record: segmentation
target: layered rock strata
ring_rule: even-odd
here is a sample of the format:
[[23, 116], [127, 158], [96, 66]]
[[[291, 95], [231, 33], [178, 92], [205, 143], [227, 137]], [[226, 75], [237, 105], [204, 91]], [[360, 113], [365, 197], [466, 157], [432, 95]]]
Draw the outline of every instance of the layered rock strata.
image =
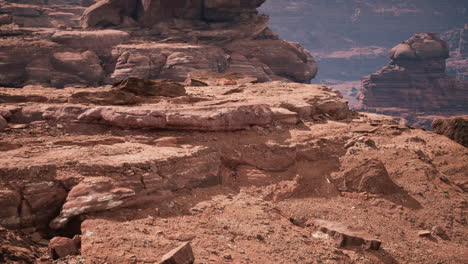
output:
[[[61, 24], [51, 21], [50, 10], [40, 6], [30, 5], [8, 4], [4, 11], [9, 17], [4, 18], [5, 23], [9, 22], [11, 16], [13, 24], [0, 27], [0, 33], [8, 37], [0, 39], [0, 69], [3, 73], [0, 77], [0, 86], [19, 87], [30, 84], [42, 84], [48, 86], [61, 88], [67, 86], [95, 86], [116, 82], [129, 77], [150, 79], [163, 78], [184, 81], [189, 73], [196, 70], [207, 70], [220, 73], [236, 72], [256, 78], [261, 82], [276, 80], [286, 80], [307, 83], [317, 74], [317, 66], [312, 54], [297, 44], [281, 40], [268, 27], [268, 16], [259, 14], [255, 9], [265, 1], [170, 1], [160, 0], [136, 1], [107, 0], [99, 2], [85, 10], [81, 18], [83, 29], [75, 24]], [[78, 18], [83, 11], [82, 7], [73, 7], [73, 19]], [[46, 20], [36, 25], [30, 18], [34, 15]], [[24, 23], [20, 22], [21, 17], [27, 18]], [[71, 18], [61, 17], [65, 21]]]
[[415, 115], [450, 115], [468, 110], [468, 84], [461, 82], [456, 79], [445, 74], [446, 66], [445, 60], [449, 57], [449, 50], [446, 42], [433, 33], [417, 34], [390, 50], [389, 54], [392, 61], [379, 71], [363, 79], [361, 92], [359, 96], [359, 104], [358, 109], [388, 114], [405, 118], [412, 123], [417, 122]]

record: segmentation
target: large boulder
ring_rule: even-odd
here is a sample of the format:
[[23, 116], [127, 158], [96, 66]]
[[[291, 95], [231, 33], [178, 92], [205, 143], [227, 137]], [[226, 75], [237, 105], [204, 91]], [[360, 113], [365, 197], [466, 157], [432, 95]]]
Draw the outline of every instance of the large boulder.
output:
[[449, 49], [447, 43], [434, 33], [427, 33], [425, 34], [415, 34], [409, 39], [396, 46], [389, 51], [389, 55], [391, 59], [396, 60], [410, 60], [419, 59], [421, 60], [435, 58], [447, 59], [449, 56]]
[[136, 12], [137, 6], [137, 1], [133, 0], [130, 1], [126, 0], [104, 0], [96, 3], [84, 11], [82, 18], [82, 25], [84, 28], [93, 27], [98, 27], [117, 26], [123, 22], [124, 17], [130, 17]]

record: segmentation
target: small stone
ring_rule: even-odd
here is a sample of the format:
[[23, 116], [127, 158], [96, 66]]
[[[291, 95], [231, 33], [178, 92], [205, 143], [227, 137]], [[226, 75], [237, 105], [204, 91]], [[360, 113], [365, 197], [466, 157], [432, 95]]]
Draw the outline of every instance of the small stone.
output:
[[71, 255], [78, 255], [79, 251], [74, 240], [69, 238], [63, 237], [54, 237], [49, 243], [48, 249], [50, 257], [54, 259], [62, 258]]
[[430, 237], [431, 235], [431, 231], [425, 230], [421, 231], [419, 231], [418, 234], [419, 237]]
[[435, 226], [432, 228], [432, 232], [437, 235], [440, 236], [446, 235], [445, 234], [445, 232], [443, 228], [439, 226]]
[[178, 247], [172, 250], [163, 256], [161, 260], [160, 264], [190, 264], [194, 263], [195, 259], [191, 246], [189, 242], [185, 242]]

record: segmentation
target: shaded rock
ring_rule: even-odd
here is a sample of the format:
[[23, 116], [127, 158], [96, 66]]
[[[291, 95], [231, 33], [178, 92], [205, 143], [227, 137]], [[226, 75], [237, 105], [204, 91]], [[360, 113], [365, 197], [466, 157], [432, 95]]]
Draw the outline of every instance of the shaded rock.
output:
[[248, 15], [249, 14], [256, 14], [256, 8], [262, 5], [266, 1], [264, 0], [241, 1], [223, 0], [205, 0], [204, 3], [204, 9], [203, 11], [204, 19], [210, 21], [227, 21], [232, 20], [238, 17], [242, 14]]
[[228, 21], [232, 21], [238, 19], [242, 16], [257, 15], [257, 8], [266, 0], [244, 1], [220, 0], [208, 0], [204, 1], [200, 0], [177, 0], [172, 2], [163, 0], [145, 0], [139, 1], [133, 0], [129, 1], [117, 0], [105, 0], [97, 3], [89, 7], [84, 13], [82, 19], [82, 24], [83, 28], [96, 27], [117, 26], [122, 24], [127, 19], [132, 18], [141, 26], [151, 27], [159, 22], [171, 19], [179, 19], [202, 20], [217, 22]]
[[59, 31], [55, 32], [52, 36], [52, 41], [59, 43], [72, 48], [83, 49], [87, 50], [98, 51], [104, 49], [110, 49], [114, 46], [119, 44], [130, 38], [129, 34], [125, 32], [117, 30], [105, 29], [106, 30], [84, 31]]
[[69, 103], [87, 104], [89, 103], [99, 105], [132, 105], [140, 103], [145, 100], [133, 94], [124, 91], [114, 90], [109, 91], [89, 92], [84, 91], [82, 92], [73, 93], [68, 100]]
[[389, 53], [390, 58], [396, 61], [413, 60], [417, 59], [422, 60], [434, 58], [438, 58], [447, 59], [449, 56], [449, 49], [447, 43], [441, 39], [434, 33], [429, 33], [425, 34], [416, 34], [409, 39], [391, 49]]
[[[268, 67], [274, 74], [297, 82], [308, 83], [317, 73], [317, 66], [315, 60], [312, 55], [298, 44], [281, 40], [252, 40], [248, 41], [235, 41], [227, 45], [226, 44], [226, 49], [232, 53], [236, 53], [248, 58], [256, 58], [260, 62]], [[238, 69], [230, 69], [234, 71]]]
[[8, 125], [6, 120], [1, 116], [0, 117], [0, 132], [4, 130], [6, 128], [7, 128]]
[[343, 161], [342, 167], [346, 169], [345, 170], [334, 175], [340, 190], [354, 192], [365, 192], [377, 194], [390, 194], [398, 192], [399, 190], [398, 186], [392, 181], [383, 163], [377, 159], [369, 159], [365, 160], [351, 161], [347, 160]]
[[74, 240], [69, 238], [63, 237], [55, 237], [50, 240], [48, 247], [48, 250], [49, 256], [53, 259], [63, 258], [67, 256], [73, 255], [77, 255], [79, 254], [79, 250]]
[[352, 230], [340, 223], [323, 220], [315, 220], [314, 225], [318, 227], [320, 231], [327, 234], [331, 237], [337, 241], [337, 247], [344, 248], [349, 248], [358, 247], [370, 250], [379, 250], [381, 245], [381, 241], [374, 239], [370, 238], [370, 235], [364, 231], [360, 230]]
[[114, 71], [110, 77], [111, 80], [116, 81], [120, 81], [126, 78], [133, 77], [145, 79], [153, 79], [158, 77], [162, 69], [166, 62], [166, 56], [157, 52], [155, 53], [150, 51], [146, 52], [142, 52], [137, 50], [122, 50], [116, 49], [113, 53], [116, 58], [117, 56], [117, 62], [115, 66]]
[[83, 13], [81, 25], [85, 28], [92, 27], [101, 27], [116, 26], [120, 24], [123, 20], [123, 16], [130, 17], [136, 11], [137, 5], [137, 1], [115, 0], [104, 0], [96, 3], [92, 5]]
[[18, 221], [19, 215], [18, 209], [20, 208], [22, 200], [20, 193], [16, 190], [6, 188], [2, 188], [0, 191], [0, 202], [3, 206], [0, 212], [0, 224], [4, 226], [10, 226]]
[[440, 118], [433, 121], [432, 126], [435, 132], [446, 136], [460, 144], [468, 148], [468, 116], [454, 116], [456, 117], [444, 118], [445, 119]]
[[6, 229], [0, 226], [0, 263], [35, 263], [37, 258], [39, 257], [39, 250], [32, 241], [29, 240], [25, 235], [20, 232]]
[[160, 263], [163, 264], [190, 264], [194, 263], [195, 259], [191, 246], [189, 242], [187, 242], [182, 244], [178, 247], [172, 250], [166, 254], [162, 257]]
[[152, 96], [175, 97], [187, 95], [184, 86], [176, 82], [168, 80], [147, 80], [135, 78], [128, 78], [114, 84], [113, 88], [139, 96]]
[[[58, 69], [62, 72], [66, 72], [77, 76], [83, 79], [85, 84], [96, 85], [100, 83], [104, 76], [104, 72], [101, 66], [101, 62], [98, 56], [94, 52], [90, 51], [88, 51], [81, 53], [68, 52], [64, 52], [54, 53], [51, 57], [51, 62], [54, 68]], [[68, 83], [64, 83], [60, 85], [55, 85], [56, 87], [64, 85]]]
[[11, 24], [13, 21], [13, 19], [11, 15], [7, 14], [4, 14], [0, 15], [0, 25]]

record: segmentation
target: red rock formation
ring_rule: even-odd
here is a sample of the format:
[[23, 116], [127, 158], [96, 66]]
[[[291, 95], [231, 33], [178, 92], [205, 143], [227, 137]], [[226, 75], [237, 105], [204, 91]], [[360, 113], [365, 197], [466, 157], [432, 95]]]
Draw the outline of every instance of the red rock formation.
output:
[[390, 50], [389, 54], [392, 60], [389, 64], [377, 72], [365, 78], [362, 82], [362, 88], [359, 97], [360, 102], [358, 108], [363, 110], [383, 113], [398, 116], [408, 113], [421, 112], [420, 115], [432, 113], [438, 115], [442, 115], [466, 111], [468, 107], [468, 84], [460, 82], [456, 79], [445, 74], [446, 65], [445, 60], [449, 55], [448, 45], [436, 35], [432, 33], [427, 34], [417, 34]]
[[[216, 0], [209, 1], [123, 0], [104, 0], [91, 6], [82, 14], [82, 24], [87, 30], [83, 30], [75, 24], [58, 23], [61, 21], [76, 20], [84, 9], [76, 7], [67, 10], [71, 17], [53, 17], [50, 10], [60, 11], [67, 8], [54, 6], [47, 9], [42, 6], [11, 4], [7, 4], [2, 12], [6, 12], [16, 25], [32, 27], [27, 29], [15, 26], [0, 29], [0, 34], [9, 36], [0, 40], [0, 57], [3, 62], [0, 66], [0, 86], [19, 87], [30, 84], [39, 84], [60, 88], [73, 85], [92, 86], [117, 82], [130, 77], [146, 79], [165, 78], [183, 82], [191, 71], [206, 70], [219, 73], [236, 72], [255, 78], [262, 82], [277, 80], [287, 80], [308, 83], [317, 74], [317, 66], [312, 54], [297, 44], [281, 40], [268, 27], [268, 17], [257, 13], [257, 9], [265, 0], [248, 1]], [[9, 22], [8, 16], [1, 21]], [[21, 41], [28, 37], [28, 42]], [[42, 21], [35, 25], [36, 20]], [[60, 30], [55, 29], [59, 25]]]

